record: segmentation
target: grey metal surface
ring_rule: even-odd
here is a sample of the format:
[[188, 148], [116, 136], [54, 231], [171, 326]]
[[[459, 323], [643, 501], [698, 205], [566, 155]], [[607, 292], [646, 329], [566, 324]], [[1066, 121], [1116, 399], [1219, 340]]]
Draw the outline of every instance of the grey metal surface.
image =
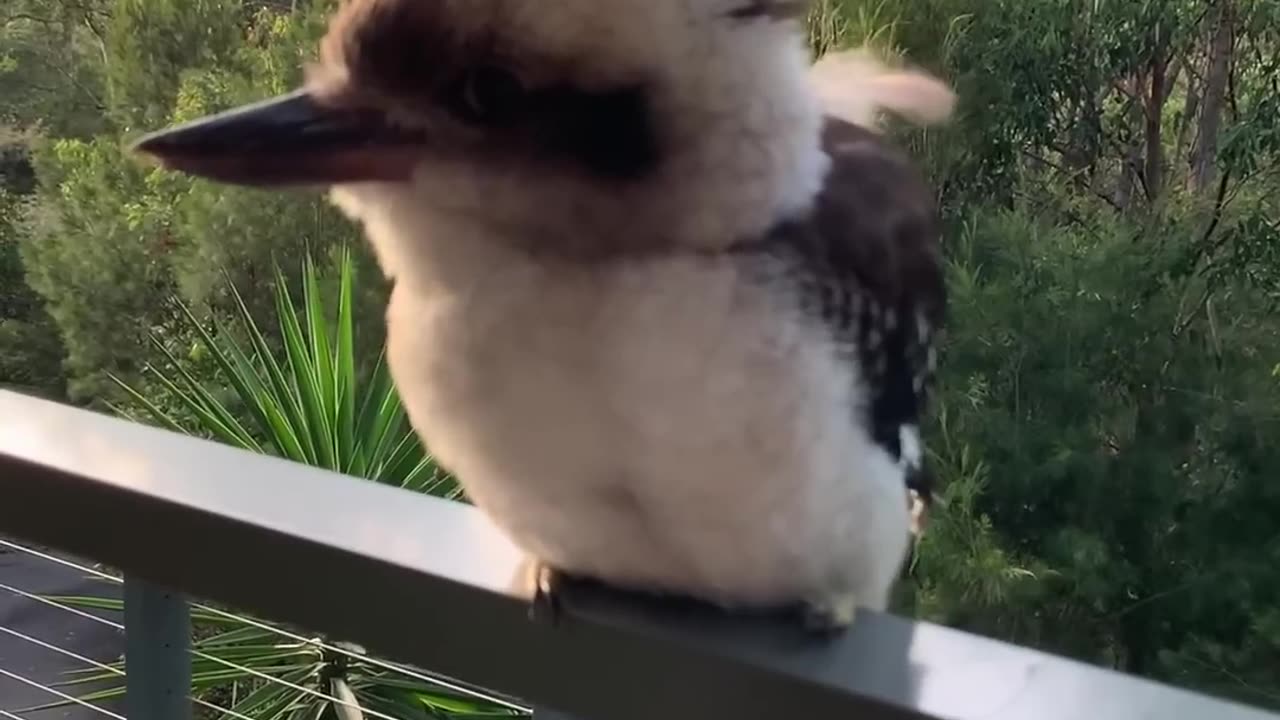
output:
[[544, 708], [534, 708], [532, 716], [534, 720], [576, 720], [566, 715]]
[[135, 576], [126, 576], [124, 590], [125, 612], [127, 690], [126, 703], [129, 720], [189, 720], [192, 715], [192, 704], [188, 697], [191, 691], [191, 657], [189, 653], [191, 633], [190, 610], [185, 598], [179, 594]]
[[1106, 720], [1262, 720], [1276, 715], [925, 623], [865, 612], [847, 634], [830, 642], [807, 637], [787, 622], [729, 617], [699, 608], [639, 599], [597, 588], [578, 586], [567, 596], [567, 616], [557, 628], [529, 621], [521, 554], [471, 508], [0, 391], [0, 530], [96, 558], [171, 587], [365, 645], [373, 652], [591, 720], [854, 717], [867, 719]]
[[[109, 663], [119, 659], [124, 649], [123, 635], [116, 629], [0, 589], [0, 626], [95, 661]], [[39, 595], [119, 597], [118, 586], [101, 582], [69, 568], [0, 546], [0, 583], [25, 592]], [[70, 680], [69, 672], [86, 668], [85, 664], [65, 655], [9, 634], [0, 633], [0, 667], [43, 685], [52, 685]], [[12, 712], [57, 701], [56, 697], [43, 690], [0, 676], [0, 709]], [[69, 706], [21, 714], [28, 720], [105, 720], [106, 716], [85, 707]], [[103, 708], [118, 713], [124, 713], [123, 702], [112, 700], [97, 703]], [[119, 615], [106, 611], [87, 611], [93, 615], [119, 623]], [[78, 687], [77, 692], [97, 689], [102, 686]], [[9, 502], [0, 494], [0, 504]]]

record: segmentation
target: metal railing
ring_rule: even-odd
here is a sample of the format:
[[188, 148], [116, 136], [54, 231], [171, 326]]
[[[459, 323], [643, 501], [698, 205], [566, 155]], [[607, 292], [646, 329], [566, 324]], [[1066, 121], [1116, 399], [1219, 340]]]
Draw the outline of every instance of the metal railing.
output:
[[473, 508], [12, 393], [0, 392], [0, 532], [102, 562], [126, 572], [126, 626], [130, 720], [178, 720], [189, 717], [187, 594], [360, 643], [372, 653], [531, 702], [537, 718], [570, 716], [600, 720], [707, 720], [717, 718], [811, 718], [1048, 720], [1160, 718], [1164, 720], [1277, 720], [1271, 713], [950, 629], [875, 613], [862, 613], [852, 630], [833, 641], [810, 638], [786, 621], [737, 617], [588, 586], [572, 587], [559, 625], [530, 621], [525, 566], [517, 550]]
[[[93, 720], [121, 717], [115, 690], [98, 681], [93, 688], [72, 694], [65, 685], [84, 686], [83, 673], [95, 671], [117, 689], [128, 676], [119, 663], [104, 663], [103, 654], [117, 659], [124, 639], [125, 619], [117, 600], [123, 594], [128, 611], [142, 616], [128, 621], [136, 630], [132, 640], [143, 645], [134, 652], [134, 681], [146, 684], [133, 694], [134, 705], [145, 704], [133, 717], [157, 716], [170, 718], [189, 701], [211, 719], [261, 720], [190, 692], [191, 666], [197, 660], [222, 672], [239, 671], [243, 682], [280, 686], [296, 691], [295, 695], [347, 711], [344, 717], [374, 720], [403, 720], [363, 705], [358, 697], [336, 688], [334, 682], [306, 687], [281, 677], [278, 667], [256, 669], [223, 657], [228, 647], [220, 642], [206, 652], [187, 641], [197, 632], [190, 614], [199, 612], [206, 621], [238, 628], [237, 632], [260, 630], [272, 652], [288, 650], [295, 663], [304, 650], [362, 664], [412, 688], [481, 701], [490, 708], [527, 716], [530, 710], [521, 703], [412, 668], [369, 656], [360, 649], [306, 635], [199, 602], [191, 602], [140, 582], [131, 582], [79, 560], [0, 538], [0, 594], [11, 602], [0, 605], [0, 720], [26, 720], [22, 714], [45, 712], [51, 703]], [[42, 701], [22, 704], [5, 692], [5, 680]], [[36, 678], [4, 669], [10, 662], [41, 671]], [[13, 583], [58, 586], [58, 592], [32, 592]], [[158, 674], [142, 666], [159, 659], [166, 661]], [[86, 594], [66, 596], [68, 586]], [[53, 659], [55, 667], [41, 667]]]

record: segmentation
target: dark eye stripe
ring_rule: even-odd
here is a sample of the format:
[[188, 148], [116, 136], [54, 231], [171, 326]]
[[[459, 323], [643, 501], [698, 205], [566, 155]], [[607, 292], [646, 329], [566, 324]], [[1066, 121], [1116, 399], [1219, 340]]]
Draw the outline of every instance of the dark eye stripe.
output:
[[479, 131], [467, 148], [496, 162], [518, 158], [565, 166], [608, 180], [635, 180], [653, 172], [661, 160], [657, 127], [651, 113], [649, 88], [640, 83], [593, 90], [570, 86], [523, 87], [506, 59], [521, 58], [522, 66], [563, 65], [508, 46], [514, 41], [485, 33], [467, 37], [451, 30], [441, 4], [424, 0], [386, 0], [348, 5], [327, 38], [327, 55], [342, 57], [355, 81], [413, 111], [445, 112]]
[[534, 130], [535, 141], [543, 143], [546, 150], [598, 176], [620, 180], [636, 179], [650, 173], [660, 161], [659, 142], [649, 103], [647, 90], [641, 85], [610, 90], [592, 92], [569, 88], [548, 90], [541, 94], [540, 107]]
[[501, 125], [515, 120], [525, 106], [527, 94], [519, 79], [513, 73], [495, 65], [479, 65], [465, 72], [445, 101], [454, 113], [467, 122], [480, 125]]

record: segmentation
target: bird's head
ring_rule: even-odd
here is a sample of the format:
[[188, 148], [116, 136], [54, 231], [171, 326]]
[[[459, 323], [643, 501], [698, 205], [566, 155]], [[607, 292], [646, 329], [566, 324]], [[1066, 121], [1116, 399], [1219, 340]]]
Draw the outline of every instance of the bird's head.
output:
[[151, 134], [137, 142], [136, 149], [179, 171], [241, 186], [328, 186], [337, 204], [364, 224], [388, 271], [397, 275], [425, 245], [484, 238], [550, 252], [610, 254], [685, 245], [717, 246], [760, 231], [782, 214], [802, 208], [819, 189], [826, 164], [818, 142], [823, 117], [818, 97], [807, 80], [810, 60], [802, 29], [808, 0], [344, 0], [332, 20], [304, 87], [290, 94]]

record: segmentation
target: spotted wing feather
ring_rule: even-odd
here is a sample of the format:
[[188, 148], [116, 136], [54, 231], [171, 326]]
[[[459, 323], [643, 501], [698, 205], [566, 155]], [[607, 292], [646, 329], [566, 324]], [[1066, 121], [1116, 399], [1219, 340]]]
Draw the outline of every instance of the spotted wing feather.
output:
[[869, 427], [873, 438], [906, 468], [908, 487], [926, 504], [932, 499], [933, 485], [920, 445], [919, 426], [935, 376], [935, 336], [944, 319], [946, 296], [940, 256], [940, 225], [933, 193], [904, 154], [881, 135], [841, 120], [828, 119], [822, 142], [832, 168], [811, 215], [778, 224], [766, 241], [775, 253], [787, 258], [795, 274], [805, 310], [819, 316], [858, 367], [859, 382], [870, 401], [855, 420]]

